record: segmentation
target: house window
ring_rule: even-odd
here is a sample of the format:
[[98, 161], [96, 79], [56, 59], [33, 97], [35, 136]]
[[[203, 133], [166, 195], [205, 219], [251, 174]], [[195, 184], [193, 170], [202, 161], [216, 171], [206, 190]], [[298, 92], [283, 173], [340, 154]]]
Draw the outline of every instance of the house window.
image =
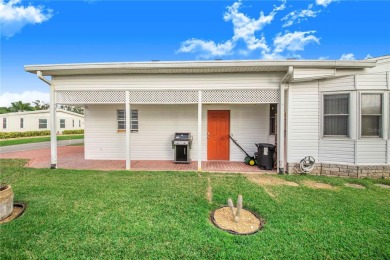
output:
[[3, 129], [6, 129], [7, 127], [7, 118], [3, 118]]
[[361, 136], [364, 137], [374, 136], [375, 137], [380, 137], [382, 128], [382, 94], [362, 94], [361, 97]]
[[47, 119], [39, 119], [39, 129], [46, 129], [47, 127]]
[[324, 95], [324, 127], [323, 132], [324, 136], [348, 136], [349, 130], [349, 94], [334, 94], [330, 95]]
[[79, 127], [81, 127], [81, 120], [79, 120]]
[[24, 128], [24, 118], [20, 118], [20, 128]]
[[[126, 115], [125, 110], [117, 110], [117, 116], [118, 126], [118, 130], [125, 130], [126, 128]], [[131, 110], [130, 119], [130, 124], [131, 132], [138, 132], [138, 110]]]
[[66, 127], [65, 124], [65, 119], [60, 119], [60, 128], [65, 128]]
[[73, 118], [72, 122], [72, 126], [74, 129], [75, 126], [74, 120], [75, 121]]
[[269, 133], [270, 135], [274, 135], [276, 130], [276, 120], [277, 108], [277, 104], [270, 104], [270, 124]]

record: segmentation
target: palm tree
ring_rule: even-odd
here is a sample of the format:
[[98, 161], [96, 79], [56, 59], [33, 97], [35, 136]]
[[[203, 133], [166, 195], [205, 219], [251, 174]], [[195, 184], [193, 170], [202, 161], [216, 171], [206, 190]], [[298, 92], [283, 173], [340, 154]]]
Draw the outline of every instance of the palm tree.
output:
[[13, 102], [11, 103], [11, 107], [7, 108], [10, 110], [8, 111], [15, 112], [30, 111], [34, 110], [30, 103], [24, 103], [21, 101], [16, 101], [18, 102]]
[[49, 104], [44, 102], [40, 100], [36, 100], [32, 102], [35, 106], [34, 105], [35, 110], [45, 110], [49, 109]]

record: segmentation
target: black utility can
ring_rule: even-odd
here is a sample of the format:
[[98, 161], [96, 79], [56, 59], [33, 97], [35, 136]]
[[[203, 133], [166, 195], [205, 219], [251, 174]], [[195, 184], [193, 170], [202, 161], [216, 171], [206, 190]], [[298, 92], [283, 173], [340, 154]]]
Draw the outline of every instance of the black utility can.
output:
[[257, 156], [257, 164], [259, 168], [268, 170], [272, 170], [273, 168], [274, 162], [274, 158], [273, 160], [275, 149], [275, 145], [266, 143], [257, 143], [254, 145], [256, 145], [258, 149]]

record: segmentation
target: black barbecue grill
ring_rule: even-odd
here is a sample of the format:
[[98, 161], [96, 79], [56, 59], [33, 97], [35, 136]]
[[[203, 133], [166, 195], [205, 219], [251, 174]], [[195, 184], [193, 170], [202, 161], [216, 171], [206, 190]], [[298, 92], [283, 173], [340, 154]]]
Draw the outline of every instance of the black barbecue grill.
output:
[[174, 138], [172, 141], [172, 147], [174, 150], [174, 162], [177, 163], [190, 163], [191, 161], [190, 155], [190, 151], [192, 143], [192, 138], [191, 133], [175, 133]]

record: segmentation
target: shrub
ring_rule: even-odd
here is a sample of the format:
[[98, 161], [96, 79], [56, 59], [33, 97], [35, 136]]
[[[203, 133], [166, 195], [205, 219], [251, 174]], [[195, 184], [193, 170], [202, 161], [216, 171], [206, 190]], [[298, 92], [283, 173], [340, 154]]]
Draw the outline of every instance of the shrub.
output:
[[46, 136], [50, 135], [50, 130], [44, 130], [40, 131], [35, 131], [17, 132], [0, 132], [0, 139], [18, 138], [23, 137], [29, 137], [42, 136]]
[[66, 130], [62, 131], [62, 134], [84, 134], [84, 130], [82, 129], [78, 130]]

